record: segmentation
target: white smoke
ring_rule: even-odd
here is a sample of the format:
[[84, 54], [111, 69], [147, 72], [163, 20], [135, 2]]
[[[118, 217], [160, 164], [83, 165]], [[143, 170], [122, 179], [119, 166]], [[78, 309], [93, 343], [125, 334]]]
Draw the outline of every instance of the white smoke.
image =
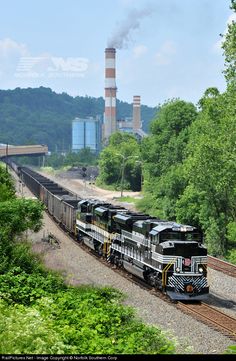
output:
[[114, 32], [108, 40], [108, 47], [120, 49], [126, 47], [127, 47], [128, 43], [130, 39], [130, 34], [131, 30], [134, 30], [139, 28], [140, 27], [140, 23], [142, 19], [148, 16], [153, 12], [153, 8], [149, 7], [141, 10], [134, 9], [129, 12], [126, 19], [121, 23], [117, 27]]

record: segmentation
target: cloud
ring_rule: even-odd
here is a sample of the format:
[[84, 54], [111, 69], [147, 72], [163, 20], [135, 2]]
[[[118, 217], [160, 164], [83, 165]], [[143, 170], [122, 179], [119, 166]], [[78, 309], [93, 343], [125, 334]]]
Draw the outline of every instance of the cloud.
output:
[[26, 45], [21, 43], [17, 43], [17, 42], [9, 38], [5, 38], [5, 39], [0, 40], [0, 58], [5, 58], [21, 56], [25, 56], [29, 55], [29, 52]]
[[26, 45], [21, 43], [19, 43], [9, 38], [2, 38], [4, 39], [0, 39], [0, 74], [1, 84], [3, 81], [8, 81], [9, 77], [12, 78], [16, 68], [16, 66], [19, 61], [22, 57], [27, 56], [29, 55], [29, 51]]
[[214, 43], [212, 48], [214, 52], [218, 53], [222, 53], [222, 43], [225, 41], [225, 37], [228, 30], [228, 25], [232, 24], [233, 21], [236, 22], [236, 14], [234, 13], [232, 13], [228, 18], [226, 22], [226, 27], [223, 33], [223, 37], [222, 37]]
[[167, 65], [171, 63], [172, 57], [176, 52], [176, 48], [175, 44], [171, 41], [166, 41], [155, 55], [155, 61], [157, 65]]
[[139, 58], [146, 53], [148, 49], [147, 48], [145, 45], [141, 44], [133, 48], [133, 53], [135, 58]]

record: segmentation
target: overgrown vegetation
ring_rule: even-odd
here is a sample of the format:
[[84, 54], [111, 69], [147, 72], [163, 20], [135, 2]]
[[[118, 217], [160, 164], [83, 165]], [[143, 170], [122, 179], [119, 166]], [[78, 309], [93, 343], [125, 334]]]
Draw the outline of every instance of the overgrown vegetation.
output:
[[28, 229], [38, 231], [42, 223], [42, 205], [36, 200], [15, 199], [12, 181], [4, 168], [0, 167], [0, 188], [6, 189], [8, 197], [0, 201], [0, 354], [145, 354], [167, 354], [174, 353], [175, 347], [161, 331], [155, 327], [147, 326], [137, 319], [132, 308], [122, 305], [123, 295], [118, 291], [111, 288], [97, 288], [86, 286], [76, 288], [66, 285], [60, 276], [45, 269], [37, 256], [31, 252], [30, 244], [22, 241], [24, 232]]

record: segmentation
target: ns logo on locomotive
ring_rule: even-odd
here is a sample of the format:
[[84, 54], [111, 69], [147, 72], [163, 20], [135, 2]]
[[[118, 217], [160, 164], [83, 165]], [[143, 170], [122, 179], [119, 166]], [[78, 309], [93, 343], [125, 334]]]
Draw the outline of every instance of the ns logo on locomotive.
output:
[[145, 214], [131, 212], [124, 208], [96, 200], [78, 198], [78, 196], [67, 190], [45, 177], [26, 167], [18, 167], [12, 164], [13, 168], [28, 187], [46, 206], [49, 213], [61, 226], [72, 234], [78, 241], [82, 242], [113, 264], [126, 270], [144, 280], [149, 284], [167, 294], [173, 300], [202, 300], [208, 295], [209, 291], [207, 279], [207, 249], [204, 247], [202, 233], [194, 227], [157, 219]]

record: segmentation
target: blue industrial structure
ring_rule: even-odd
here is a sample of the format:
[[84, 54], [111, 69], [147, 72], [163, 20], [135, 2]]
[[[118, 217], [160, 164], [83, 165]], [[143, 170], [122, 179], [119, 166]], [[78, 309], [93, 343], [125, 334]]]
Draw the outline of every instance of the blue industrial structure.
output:
[[96, 153], [99, 153], [101, 149], [102, 133], [102, 126], [101, 119], [98, 117], [94, 118], [90, 117], [88, 118], [75, 118], [72, 122], [72, 151], [77, 152], [82, 149], [89, 148]]

